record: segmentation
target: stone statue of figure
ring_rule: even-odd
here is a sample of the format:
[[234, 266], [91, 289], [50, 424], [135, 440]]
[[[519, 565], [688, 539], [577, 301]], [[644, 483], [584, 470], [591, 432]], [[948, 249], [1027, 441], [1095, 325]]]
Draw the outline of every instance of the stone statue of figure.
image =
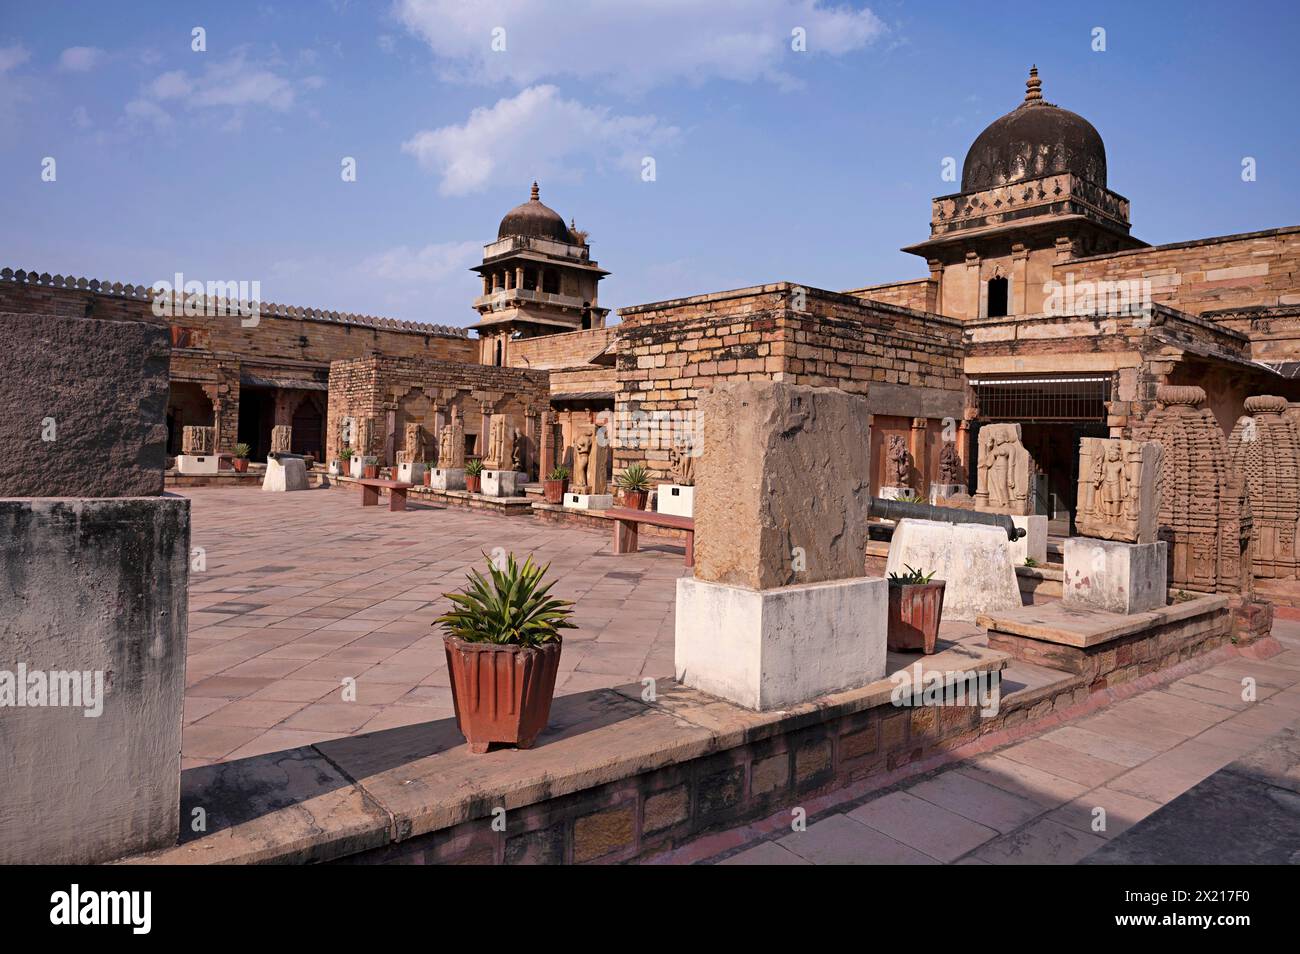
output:
[[182, 454], [190, 456], [206, 456], [215, 453], [215, 427], [201, 426], [185, 426], [182, 431], [183, 440]]
[[670, 470], [670, 475], [674, 484], [682, 486], [693, 486], [694, 482], [693, 472], [695, 455], [693, 441], [689, 436], [679, 435], [674, 438], [669, 450]]
[[274, 425], [271, 432], [271, 454], [286, 454], [291, 453], [292, 433], [292, 425]]
[[572, 477], [573, 483], [572, 492], [582, 494], [588, 493], [590, 485], [588, 472], [593, 458], [594, 440], [594, 434], [587, 430], [582, 430], [575, 437], [573, 448], [574, 452], [574, 465]]
[[511, 449], [511, 465], [513, 470], [517, 473], [523, 471], [523, 444], [521, 432], [517, 428], [513, 430]]
[[905, 440], [900, 435], [890, 435], [888, 440], [887, 455], [887, 479], [890, 487], [910, 487], [910, 460]]
[[504, 415], [492, 415], [489, 421], [489, 430], [487, 448], [487, 452], [484, 458], [484, 467], [493, 470], [503, 469], [508, 460], [509, 421]]
[[439, 443], [438, 466], [442, 469], [460, 469], [464, 467], [464, 436], [458, 408], [452, 406], [450, 424], [444, 425], [439, 436]]
[[955, 442], [945, 441], [941, 449], [939, 457], [939, 484], [951, 486], [963, 484], [960, 462], [957, 455]]
[[419, 423], [413, 422], [407, 422], [404, 428], [404, 435], [403, 450], [399, 456], [399, 461], [405, 463], [421, 463], [427, 459], [427, 450], [423, 426]]
[[1094, 480], [1100, 491], [1101, 506], [1099, 515], [1109, 523], [1119, 523], [1124, 515], [1124, 509], [1129, 493], [1127, 471], [1119, 443], [1109, 443], [1104, 459], [1099, 455], [1096, 460], [1095, 468], [1102, 472]]
[[985, 453], [981, 455], [980, 467], [986, 471], [986, 483], [989, 505], [1001, 509], [1009, 508], [1013, 499], [1017, 494], [1013, 441], [1007, 433], [998, 432], [988, 436]]

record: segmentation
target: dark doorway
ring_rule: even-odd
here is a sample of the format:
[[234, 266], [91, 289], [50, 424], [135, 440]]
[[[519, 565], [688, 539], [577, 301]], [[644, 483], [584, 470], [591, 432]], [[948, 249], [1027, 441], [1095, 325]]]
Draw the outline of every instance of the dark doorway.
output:
[[250, 458], [257, 461], [264, 461], [270, 448], [270, 432], [273, 419], [273, 403], [270, 392], [264, 389], [251, 388], [243, 386], [240, 393], [238, 431], [237, 442], [250, 445]]
[[1004, 277], [996, 277], [988, 280], [987, 291], [987, 317], [1004, 317], [1008, 315], [1009, 290], [1008, 280]]
[[303, 399], [294, 413], [292, 421], [292, 437], [291, 446], [294, 453], [310, 455], [319, 461], [324, 459], [324, 415], [314, 396], [310, 395]]

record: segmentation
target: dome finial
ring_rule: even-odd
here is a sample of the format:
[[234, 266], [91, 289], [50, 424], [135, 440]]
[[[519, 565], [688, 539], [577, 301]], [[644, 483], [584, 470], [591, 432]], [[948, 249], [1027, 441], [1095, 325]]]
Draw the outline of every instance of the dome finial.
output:
[[539, 187], [538, 182], [534, 180], [531, 187], [530, 200], [533, 201], [540, 201]]
[[1036, 65], [1032, 65], [1029, 73], [1029, 77], [1026, 83], [1026, 87], [1025, 104], [1037, 104], [1042, 102], [1041, 85], [1041, 81], [1038, 77], [1038, 73]]

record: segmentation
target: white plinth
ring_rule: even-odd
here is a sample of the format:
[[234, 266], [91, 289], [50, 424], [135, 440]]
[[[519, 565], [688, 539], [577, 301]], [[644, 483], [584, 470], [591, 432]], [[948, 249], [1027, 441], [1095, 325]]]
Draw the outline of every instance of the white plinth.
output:
[[430, 487], [439, 490], [464, 490], [466, 486], [466, 473], [464, 468], [434, 468], [430, 473]]
[[188, 455], [181, 455], [176, 458], [175, 468], [178, 473], [189, 475], [213, 475], [218, 473], [219, 456], [215, 454], [202, 456]]
[[305, 462], [299, 458], [286, 458], [279, 460], [268, 457], [262, 491], [283, 492], [309, 489]]
[[378, 462], [378, 458], [374, 456], [353, 456], [350, 460], [350, 476], [356, 478], [361, 478], [363, 474], [363, 468], [368, 465], [376, 465]]
[[885, 676], [888, 588], [884, 578], [860, 578], [756, 591], [683, 577], [676, 582], [675, 667], [677, 679], [688, 686], [755, 710], [790, 707], [836, 691], [861, 686]]
[[424, 463], [420, 462], [407, 462], [398, 465], [398, 480], [404, 482], [420, 485], [422, 485], [424, 473], [426, 468]]
[[1006, 532], [999, 528], [977, 524], [953, 524], [937, 521], [905, 519], [898, 522], [893, 534], [886, 566], [887, 573], [904, 573], [907, 565], [946, 581], [943, 618], [971, 621], [980, 613], [999, 612], [1023, 606]]
[[1064, 542], [1063, 604], [1093, 607], [1123, 614], [1139, 613], [1166, 605], [1167, 591], [1167, 544], [1164, 540], [1146, 544], [1136, 544], [1073, 536]]
[[1048, 518], [1044, 515], [1011, 516], [1014, 525], [1026, 530], [1026, 535], [1013, 542], [1008, 541], [1010, 548], [1013, 565], [1018, 566], [1025, 565], [1028, 558], [1032, 558], [1039, 566], [1047, 561]]
[[657, 489], [656, 512], [671, 515], [693, 517], [694, 486], [662, 484]]
[[338, 460], [331, 460], [328, 465], [328, 474], [331, 476], [340, 476], [342, 473], [342, 462]]
[[613, 506], [613, 496], [606, 494], [597, 495], [587, 494], [565, 493], [563, 500], [563, 505], [570, 508], [591, 510], [598, 509], [607, 509]]
[[889, 500], [897, 500], [903, 498], [910, 498], [917, 493], [912, 487], [881, 487], [879, 491], [879, 498]]
[[929, 502], [933, 505], [937, 505], [937, 500], [951, 498], [966, 491], [964, 485], [958, 484], [936, 484], [930, 485]]
[[511, 470], [490, 470], [484, 469], [481, 473], [481, 491], [484, 496], [495, 497], [512, 497], [520, 495], [522, 486], [525, 481], [521, 481], [518, 473]]

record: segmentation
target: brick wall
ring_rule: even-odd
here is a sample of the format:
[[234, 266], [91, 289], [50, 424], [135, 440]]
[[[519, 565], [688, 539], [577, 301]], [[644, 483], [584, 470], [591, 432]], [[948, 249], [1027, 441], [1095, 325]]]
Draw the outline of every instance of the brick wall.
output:
[[930, 279], [918, 279], [863, 287], [846, 291], [845, 294], [871, 301], [922, 311], [934, 312], [937, 299], [938, 283]]
[[508, 364], [513, 367], [540, 369], [571, 368], [586, 364], [613, 341], [617, 332], [617, 326], [606, 327], [517, 340], [510, 343]]

